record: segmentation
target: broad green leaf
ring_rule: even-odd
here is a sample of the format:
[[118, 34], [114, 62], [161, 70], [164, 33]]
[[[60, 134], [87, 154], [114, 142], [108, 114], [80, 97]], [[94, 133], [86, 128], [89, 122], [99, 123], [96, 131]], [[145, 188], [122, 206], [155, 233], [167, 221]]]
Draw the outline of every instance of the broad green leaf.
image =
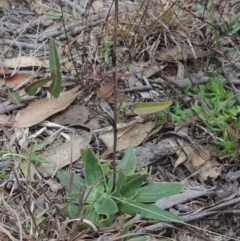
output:
[[127, 177], [128, 176], [131, 175], [135, 173], [137, 161], [136, 156], [134, 150], [132, 146], [129, 146], [126, 151], [122, 159], [119, 164], [118, 164], [116, 168], [118, 172], [121, 171], [123, 171]]
[[61, 76], [60, 65], [57, 50], [56, 45], [54, 39], [51, 38], [50, 41], [49, 61], [49, 65], [52, 76], [52, 82], [50, 86], [49, 91], [52, 95], [54, 98], [58, 98], [60, 94], [61, 88]]
[[131, 199], [135, 197], [144, 180], [149, 176], [149, 174], [145, 174], [137, 177], [126, 183], [121, 189], [119, 193], [124, 197], [127, 199]]
[[103, 194], [97, 199], [94, 205], [94, 208], [97, 214], [99, 215], [100, 219], [99, 223], [97, 225], [101, 227], [105, 227], [111, 225], [113, 220], [113, 215], [117, 213], [118, 211], [118, 209], [116, 203], [110, 197]]
[[140, 213], [143, 218], [148, 218], [165, 222], [181, 222], [182, 224], [183, 220], [181, 218], [175, 215], [170, 212], [163, 210], [157, 207], [156, 205], [152, 204], [145, 204], [133, 201], [134, 200], [132, 200], [125, 203], [123, 203], [123, 202], [118, 205], [120, 211], [123, 213], [131, 215], [136, 215], [134, 214]]
[[102, 165], [103, 174], [105, 175], [109, 174], [110, 170], [110, 168], [111, 162], [107, 162], [103, 164]]
[[100, 163], [98, 159], [90, 149], [85, 149], [87, 150], [81, 150], [81, 156], [85, 166], [85, 177], [86, 183], [90, 186], [92, 186], [100, 192], [102, 192], [104, 189], [104, 182], [105, 180], [102, 168]]
[[75, 218], [76, 212], [77, 214], [78, 206], [72, 203], [71, 203], [67, 205], [66, 210], [67, 216], [71, 218]]
[[111, 215], [107, 216], [102, 216], [102, 218], [97, 225], [97, 226], [101, 227], [105, 227], [110, 226], [113, 222], [114, 215]]
[[[86, 204], [93, 204], [97, 199], [97, 193], [98, 195], [100, 194], [93, 189], [88, 189], [84, 191], [84, 195], [83, 200], [85, 203]], [[65, 199], [69, 202], [76, 204], [79, 204], [79, 195], [81, 190], [80, 190], [83, 186], [80, 184], [78, 188], [79, 189], [78, 192], [73, 192], [69, 194], [65, 195]]]
[[31, 84], [26, 87], [25, 88], [26, 93], [31, 96], [35, 95], [38, 89], [38, 88], [43, 86], [49, 81], [51, 80], [48, 78], [44, 79], [42, 79], [35, 82]]
[[[73, 180], [72, 192], [78, 193], [80, 192], [80, 188], [81, 184], [85, 184], [85, 180], [84, 179], [80, 177], [80, 175], [74, 173]], [[58, 171], [57, 173], [57, 177], [60, 181], [63, 186], [68, 187], [69, 183], [69, 179], [70, 177], [68, 172], [66, 172]]]
[[134, 198], [135, 201], [140, 202], [148, 203], [151, 202], [155, 202], [161, 198], [176, 194], [180, 193], [183, 190], [184, 186], [183, 184], [177, 183], [153, 183], [140, 188], [137, 193], [137, 194]]
[[107, 215], [105, 216], [113, 215], [118, 212], [118, 209], [116, 204], [108, 195], [102, 194], [96, 201], [94, 205], [94, 207], [97, 213], [100, 214]]
[[[91, 206], [93, 205], [87, 205], [89, 206], [85, 206], [85, 210], [87, 211], [87, 217], [86, 215], [85, 219], [90, 221], [97, 226], [99, 226], [100, 219], [100, 215], [98, 214], [97, 213], [93, 207]], [[90, 227], [87, 223], [83, 223], [81, 226], [81, 229], [85, 229]]]
[[[117, 172], [116, 178], [116, 182], [114, 194], [113, 192], [112, 195], [116, 195], [118, 194], [120, 190], [127, 181], [127, 177], [123, 171], [119, 171], [121, 172]], [[108, 184], [109, 191], [113, 190], [112, 189], [113, 183], [113, 177], [112, 173], [109, 177]]]
[[153, 102], [142, 102], [134, 104], [133, 108], [133, 112], [138, 115], [142, 115], [155, 113], [165, 109], [171, 105], [173, 103], [169, 101], [165, 102], [161, 102], [157, 103]]
[[20, 98], [21, 100], [19, 93], [17, 92], [12, 92], [14, 93], [10, 93], [8, 96], [8, 98], [12, 103], [17, 105], [20, 104]]

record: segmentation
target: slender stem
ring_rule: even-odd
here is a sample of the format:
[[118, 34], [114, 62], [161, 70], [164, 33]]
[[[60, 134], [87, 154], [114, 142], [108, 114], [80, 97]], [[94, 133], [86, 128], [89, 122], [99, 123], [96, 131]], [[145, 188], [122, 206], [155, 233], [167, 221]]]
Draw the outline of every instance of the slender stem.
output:
[[[117, 83], [116, 78], [116, 72], [114, 72], [113, 75], [113, 83], [114, 91], [113, 96], [114, 102], [113, 100], [114, 106], [114, 128], [113, 126], [114, 132], [113, 151], [113, 182], [112, 191], [116, 190], [115, 189], [116, 179], [116, 157], [117, 139], [117, 94], [116, 87]], [[115, 0], [115, 12], [114, 27], [114, 31], [113, 40], [114, 38], [113, 54], [112, 59], [113, 63], [113, 67], [117, 66], [116, 65], [116, 55], [117, 41], [117, 37], [118, 19], [118, 0]]]

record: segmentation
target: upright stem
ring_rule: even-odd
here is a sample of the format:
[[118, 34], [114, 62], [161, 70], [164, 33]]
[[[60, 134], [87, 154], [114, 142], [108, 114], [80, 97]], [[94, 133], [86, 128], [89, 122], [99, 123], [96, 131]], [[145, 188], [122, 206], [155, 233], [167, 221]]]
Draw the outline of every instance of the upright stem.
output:
[[[113, 182], [112, 191], [116, 190], [115, 189], [116, 179], [116, 157], [117, 139], [117, 92], [116, 87], [117, 83], [116, 78], [116, 72], [114, 72], [113, 75], [113, 81], [114, 89], [113, 96], [114, 102], [113, 100], [114, 107], [113, 105], [114, 113], [114, 128], [113, 126], [114, 132], [113, 151]], [[116, 56], [117, 38], [118, 19], [118, 0], [115, 0], [115, 9], [114, 28], [114, 33], [113, 37], [114, 41], [113, 52], [112, 60], [113, 66], [114, 68], [116, 65]]]

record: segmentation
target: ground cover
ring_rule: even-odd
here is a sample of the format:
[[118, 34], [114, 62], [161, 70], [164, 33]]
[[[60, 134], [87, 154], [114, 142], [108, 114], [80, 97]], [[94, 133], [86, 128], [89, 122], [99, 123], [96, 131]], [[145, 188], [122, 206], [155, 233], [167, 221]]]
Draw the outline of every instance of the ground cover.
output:
[[1, 217], [1, 240], [209, 240], [239, 240], [239, 233], [239, 121], [239, 13], [240, 4], [236, 1], [120, 1], [114, 4], [110, 1], [29, 1], [0, 0], [1, 35], [0, 46], [1, 63], [0, 68], [0, 121]]

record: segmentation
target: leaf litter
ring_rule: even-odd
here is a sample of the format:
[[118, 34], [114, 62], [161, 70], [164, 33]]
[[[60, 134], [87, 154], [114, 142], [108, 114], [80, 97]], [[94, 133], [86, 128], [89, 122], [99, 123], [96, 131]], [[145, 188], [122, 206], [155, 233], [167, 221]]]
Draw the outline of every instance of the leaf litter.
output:
[[[20, 4], [33, 13], [50, 17], [55, 20], [42, 22], [42, 31], [38, 40], [44, 45], [43, 40], [51, 37], [58, 38], [58, 50], [61, 54], [61, 60], [65, 67], [60, 67], [64, 76], [76, 82], [76, 76], [72, 76], [77, 71], [82, 91], [77, 87], [71, 90], [63, 91], [58, 99], [44, 98], [43, 86], [37, 94], [40, 99], [35, 100], [26, 107], [22, 102], [7, 110], [7, 115], [1, 115], [1, 125], [9, 126], [15, 108], [22, 108], [17, 113], [12, 129], [25, 128], [30, 127], [30, 133], [21, 139], [26, 141], [23, 147], [27, 148], [30, 143], [28, 136], [38, 130], [41, 122], [60, 112], [61, 118], [52, 117], [52, 121], [63, 125], [80, 123], [79, 127], [68, 127], [77, 132], [87, 122], [97, 117], [98, 124], [89, 127], [93, 128], [94, 138], [89, 130], [84, 133], [71, 135], [70, 141], [65, 141], [60, 136], [67, 136], [66, 132], [59, 126], [58, 148], [52, 144], [38, 155], [48, 159], [49, 163], [41, 163], [37, 169], [29, 169], [28, 163], [22, 162], [21, 169], [24, 176], [31, 174], [31, 178], [35, 183], [41, 176], [33, 175], [38, 172], [45, 178], [53, 175], [61, 168], [67, 165], [79, 167], [80, 149], [89, 145], [104, 156], [111, 154], [113, 132], [108, 128], [109, 122], [96, 116], [102, 115], [97, 97], [105, 99], [111, 105], [110, 97], [113, 91], [111, 75], [114, 71], [121, 75], [118, 79], [118, 89], [120, 93], [130, 87], [127, 92], [133, 103], [171, 101], [186, 99], [193, 101], [193, 97], [178, 91], [192, 84], [207, 83], [216, 69], [221, 67], [225, 73], [231, 73], [230, 78], [226, 74], [221, 75], [226, 83], [239, 84], [239, 80], [236, 70], [239, 66], [237, 60], [239, 56], [238, 46], [236, 41], [239, 21], [238, 15], [234, 16], [238, 8], [235, 1], [210, 2], [206, 11], [200, 12], [206, 6], [199, 2], [186, 1], [181, 3], [161, 1], [161, 5], [155, 1], [147, 2], [143, 1], [141, 6], [134, 2], [120, 3], [119, 32], [119, 44], [118, 67], [111, 66], [110, 49], [104, 49], [104, 43], [112, 41], [113, 29], [113, 16], [107, 2], [98, 1], [87, 10], [88, 4], [72, 6], [70, 1], [62, 1], [72, 12], [71, 20], [66, 23], [66, 29], [74, 39], [68, 47], [63, 34], [62, 23], [58, 22], [60, 16], [59, 12], [52, 13], [51, 3], [47, 1], [44, 6], [36, 1], [18, 2], [2, 0], [4, 11], [8, 11], [10, 5], [19, 8]], [[235, 209], [234, 203], [238, 202], [238, 180], [233, 184], [224, 179], [223, 173], [235, 173], [235, 169], [225, 160], [219, 160], [216, 148], [211, 152], [207, 134], [199, 139], [194, 131], [202, 130], [194, 125], [197, 119], [180, 124], [188, 129], [186, 135], [190, 140], [171, 133], [174, 129], [173, 123], [166, 123], [155, 132], [156, 122], [151, 121], [157, 116], [152, 115], [143, 118], [141, 123], [131, 122], [134, 117], [131, 105], [119, 103], [119, 122], [126, 124], [118, 133], [119, 140], [118, 155], [131, 143], [134, 147], [141, 167], [151, 166], [151, 178], [160, 181], [181, 181], [186, 183], [188, 190], [180, 196], [172, 197], [171, 206], [169, 198], [161, 201], [169, 206], [161, 206], [167, 208], [177, 207], [187, 222], [200, 219], [207, 216], [216, 215], [216, 222], [212, 225], [213, 230], [223, 227], [233, 228], [236, 232], [230, 236], [233, 240], [239, 237], [236, 225], [232, 220]], [[19, 39], [11, 42], [19, 51], [13, 48], [6, 50], [1, 65], [8, 69], [21, 70], [30, 69], [34, 70], [31, 77], [46, 77], [49, 64], [41, 48], [36, 49], [37, 57], [29, 56], [27, 49], [32, 49], [32, 45], [26, 45], [26, 39], [19, 34]], [[157, 224], [143, 224], [142, 231], [156, 234], [159, 228], [168, 228]], [[5, 223], [1, 231], [12, 240], [19, 240], [17, 231], [9, 230]], [[1, 84], [1, 109], [6, 107], [7, 97], [6, 93], [13, 91]], [[34, 141], [38, 142], [43, 136], [52, 135], [50, 128], [58, 127], [50, 124]], [[16, 180], [14, 184], [8, 181], [7, 189], [11, 195], [18, 190]], [[73, 71], [70, 60], [69, 48], [73, 51], [75, 64], [79, 67]], [[81, 114], [77, 110], [77, 104], [88, 109], [82, 108], [84, 122], [73, 115]], [[130, 62], [139, 69], [133, 79]], [[6, 30], [3, 45], [8, 46], [10, 36]], [[206, 220], [201, 220], [200, 228], [212, 226]], [[151, 89], [145, 90], [144, 77], [149, 81]], [[219, 212], [221, 202], [224, 209], [229, 208], [228, 214]], [[3, 133], [6, 140], [10, 140], [9, 130], [5, 129]], [[68, 112], [63, 112], [75, 101], [75, 108]], [[61, 239], [69, 234], [62, 226]], [[36, 29], [35, 22], [29, 20], [29, 28]], [[3, 206], [7, 214], [10, 210], [5, 202]], [[221, 58], [225, 56], [232, 62], [224, 62]], [[182, 237], [182, 233], [176, 229], [177, 238]], [[116, 233], [110, 231], [108, 238], [112, 238]], [[24, 217], [24, 213], [17, 209], [19, 216]], [[187, 233], [191, 241], [195, 234]], [[41, 189], [35, 185], [37, 191], [40, 196]], [[188, 202], [198, 203], [194, 208]], [[49, 200], [45, 202], [50, 206], [54, 203]], [[194, 213], [191, 217], [186, 215], [189, 211]], [[11, 147], [21, 147], [21, 142]], [[22, 175], [16, 167], [18, 178]], [[229, 218], [229, 223], [224, 222], [225, 217]], [[10, 75], [5, 69], [2, 74]], [[217, 238], [216, 232], [210, 238]], [[139, 90], [138, 82], [143, 84]], [[210, 21], [204, 14], [211, 16]], [[14, 165], [20, 160], [14, 159]], [[136, 235], [138, 230], [132, 227]], [[91, 234], [94, 240], [96, 233]], [[110, 16], [106, 22], [108, 11]], [[88, 25], [86, 25], [86, 15], [88, 19]], [[199, 185], [201, 190], [195, 191]], [[53, 238], [50, 231], [48, 237]], [[22, 223], [28, 220], [26, 216]], [[104, 53], [105, 60], [100, 53]], [[222, 32], [215, 31], [220, 28]], [[208, 67], [203, 62], [208, 62]], [[217, 22], [219, 26], [213, 26]], [[108, 63], [104, 62], [108, 58]]]
[[78, 89], [79, 91], [79, 86], [78, 86], [66, 92], [62, 92], [58, 99], [48, 98], [44, 98], [34, 102], [24, 109], [19, 111], [16, 116], [15, 118], [15, 122], [12, 128], [23, 128], [30, 127], [37, 124], [46, 119], [50, 116], [67, 108], [75, 99], [79, 94]]

